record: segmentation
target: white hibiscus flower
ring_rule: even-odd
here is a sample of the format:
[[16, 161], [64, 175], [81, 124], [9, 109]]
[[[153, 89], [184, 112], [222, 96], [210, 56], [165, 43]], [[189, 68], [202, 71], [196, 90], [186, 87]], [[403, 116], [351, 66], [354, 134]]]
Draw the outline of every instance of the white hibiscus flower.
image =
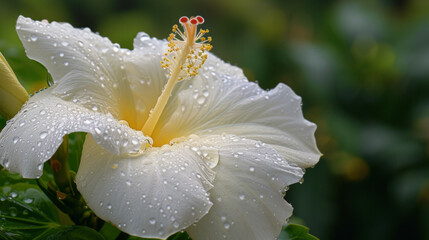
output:
[[29, 57], [42, 63], [53, 77], [54, 85], [32, 96], [15, 117], [11, 119], [0, 134], [0, 162], [6, 168], [27, 178], [37, 178], [42, 174], [43, 163], [53, 155], [61, 143], [64, 135], [79, 131], [88, 132], [76, 181], [78, 188], [90, 207], [99, 217], [116, 225], [124, 232], [141, 237], [164, 238], [183, 229], [194, 239], [276, 239], [283, 223], [292, 214], [292, 208], [283, 198], [286, 187], [301, 180], [305, 168], [312, 166], [318, 161], [320, 154], [315, 144], [314, 133], [316, 126], [303, 118], [300, 99], [288, 86], [281, 84], [271, 91], [262, 90], [257, 84], [248, 81], [240, 69], [225, 63], [213, 55], [204, 53], [210, 46], [202, 35], [207, 31], [197, 31], [197, 25], [203, 22], [202, 18], [180, 18], [184, 30], [183, 34], [174, 26], [173, 31], [181, 40], [172, 35], [169, 42], [152, 38], [140, 32], [134, 40], [134, 50], [123, 49], [88, 29], [76, 29], [66, 23], [36, 21], [19, 16], [16, 29]]

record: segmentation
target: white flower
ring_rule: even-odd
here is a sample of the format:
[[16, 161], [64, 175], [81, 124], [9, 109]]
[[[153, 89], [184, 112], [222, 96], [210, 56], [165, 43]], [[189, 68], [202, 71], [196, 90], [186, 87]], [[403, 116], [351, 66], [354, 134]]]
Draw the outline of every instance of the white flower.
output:
[[[167, 50], [167, 42], [151, 38], [146, 33], [139, 33], [134, 41], [134, 51], [125, 50], [87, 29], [75, 29], [70, 24], [40, 22], [19, 16], [16, 29], [29, 57], [43, 63], [55, 81], [53, 86], [33, 96], [0, 133], [0, 161], [3, 166], [28, 178], [39, 177], [42, 173], [42, 165], [55, 153], [65, 134], [79, 131], [88, 132], [76, 181], [78, 188], [91, 208], [99, 217], [116, 225], [124, 232], [141, 237], [165, 238], [179, 230], [186, 230], [193, 239], [276, 239], [283, 223], [291, 214], [292, 208], [283, 198], [285, 187], [302, 179], [303, 169], [312, 166], [318, 161], [320, 154], [315, 144], [314, 133], [316, 126], [303, 118], [300, 99], [290, 88], [283, 84], [270, 91], [264, 91], [256, 84], [248, 81], [239, 68], [230, 65], [209, 54], [202, 68], [190, 70], [200, 71], [198, 75], [178, 72], [177, 76], [188, 77], [185, 81], [176, 82], [171, 94], [165, 94], [167, 99], [158, 119], [148, 121], [150, 111], [155, 106], [169, 77], [159, 63]], [[183, 55], [170, 51], [163, 65], [173, 76], [175, 67], [165, 63]], [[180, 47], [180, 40], [170, 38], [171, 42]], [[199, 59], [195, 64], [201, 64], [206, 59]]]

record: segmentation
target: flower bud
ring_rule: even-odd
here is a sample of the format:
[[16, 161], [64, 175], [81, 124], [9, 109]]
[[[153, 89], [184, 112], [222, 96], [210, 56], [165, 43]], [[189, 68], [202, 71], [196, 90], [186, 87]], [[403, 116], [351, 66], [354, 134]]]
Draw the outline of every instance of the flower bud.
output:
[[13, 117], [21, 108], [24, 103], [29, 99], [29, 95], [20, 83], [11, 68], [2, 54], [0, 52], [0, 113], [5, 119], [9, 119]]

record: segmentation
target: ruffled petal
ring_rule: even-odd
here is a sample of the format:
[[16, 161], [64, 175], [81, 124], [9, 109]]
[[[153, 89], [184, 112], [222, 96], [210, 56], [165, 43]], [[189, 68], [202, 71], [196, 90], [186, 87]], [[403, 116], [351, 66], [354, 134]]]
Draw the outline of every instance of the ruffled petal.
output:
[[201, 137], [200, 143], [217, 147], [219, 152], [219, 164], [212, 170], [216, 171], [216, 177], [213, 188], [209, 191], [211, 200], [214, 204], [207, 215], [203, 217], [200, 221], [186, 230], [194, 240], [212, 240], [225, 239], [244, 240], [277, 239], [283, 223], [292, 213], [292, 208], [283, 198], [285, 188], [301, 179], [304, 173], [300, 167], [289, 164], [284, 158], [268, 145], [252, 140], [229, 135], [215, 136]]
[[275, 89], [268, 91], [261, 89], [257, 84], [250, 82], [238, 72], [218, 72], [215, 66], [208, 64], [207, 70], [203, 70], [191, 81], [182, 83], [171, 98], [152, 136], [155, 142], [166, 143], [171, 139], [192, 134], [202, 135], [219, 134], [225, 133], [232, 134], [264, 142], [269, 144], [283, 155], [288, 161], [295, 163], [304, 168], [315, 165], [321, 155], [316, 146], [314, 134], [316, 125], [304, 119], [301, 108], [301, 98], [294, 93], [289, 87], [280, 83]]
[[129, 51], [120, 48], [108, 39], [92, 32], [87, 28], [78, 30], [67, 23], [36, 21], [20, 16], [17, 22], [17, 32], [24, 46], [29, 57], [43, 64], [52, 76], [55, 83], [53, 93], [61, 96], [64, 100], [73, 101], [89, 109], [96, 107], [103, 113], [111, 113], [116, 119], [126, 119], [132, 123], [132, 116], [134, 116], [134, 105], [123, 63], [123, 57]]
[[208, 197], [207, 191], [213, 186], [210, 182], [214, 180], [214, 173], [196, 152], [189, 147], [185, 147], [185, 143], [159, 148], [149, 148], [143, 153], [136, 155], [113, 155], [98, 146], [89, 135], [84, 143], [82, 158], [76, 179], [77, 187], [93, 211], [101, 218], [112, 223], [126, 233], [140, 237], [155, 238], [164, 238], [189, 226], [206, 214], [212, 205]]
[[103, 147], [113, 153], [118, 154], [139, 151], [141, 144], [151, 141], [151, 139], [144, 137], [140, 131], [136, 131], [118, 122], [109, 114], [103, 114], [89, 110], [79, 105], [64, 100], [51, 94], [52, 89], [48, 89], [34, 95], [23, 107], [19, 113], [12, 119], [8, 123], [4, 129], [0, 132], [0, 162], [4, 167], [13, 172], [19, 172], [24, 178], [36, 178], [42, 175], [43, 171], [43, 163], [51, 158], [61, 143], [64, 135], [74, 132], [87, 132], [93, 134], [97, 142]]

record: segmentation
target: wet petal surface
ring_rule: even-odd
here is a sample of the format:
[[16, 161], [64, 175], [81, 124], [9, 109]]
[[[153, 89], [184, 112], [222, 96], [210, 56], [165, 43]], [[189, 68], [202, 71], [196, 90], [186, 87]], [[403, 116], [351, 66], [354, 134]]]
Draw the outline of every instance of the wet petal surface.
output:
[[151, 238], [164, 238], [187, 227], [197, 221], [206, 214], [212, 205], [208, 197], [207, 191], [214, 186], [210, 183], [214, 180], [214, 173], [188, 143], [181, 143], [174, 146], [165, 146], [161, 148], [151, 148], [139, 155], [114, 155], [99, 147], [89, 135], [85, 142], [80, 166], [76, 179], [78, 188], [91, 208], [101, 218], [112, 223], [120, 229], [132, 235]]

